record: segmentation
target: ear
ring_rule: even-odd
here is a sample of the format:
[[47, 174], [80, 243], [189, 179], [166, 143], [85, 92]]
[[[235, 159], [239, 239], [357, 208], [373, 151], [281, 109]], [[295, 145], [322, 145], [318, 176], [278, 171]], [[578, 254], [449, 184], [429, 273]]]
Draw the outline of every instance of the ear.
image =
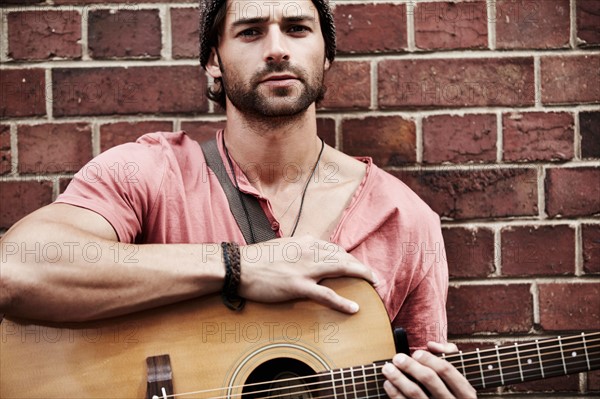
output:
[[330, 70], [331, 64], [328, 58], [325, 58], [324, 69], [326, 71]]
[[209, 74], [213, 79], [216, 78], [221, 78], [222, 74], [218, 58], [217, 53], [214, 47], [213, 47], [207, 63], [206, 65], [206, 69]]

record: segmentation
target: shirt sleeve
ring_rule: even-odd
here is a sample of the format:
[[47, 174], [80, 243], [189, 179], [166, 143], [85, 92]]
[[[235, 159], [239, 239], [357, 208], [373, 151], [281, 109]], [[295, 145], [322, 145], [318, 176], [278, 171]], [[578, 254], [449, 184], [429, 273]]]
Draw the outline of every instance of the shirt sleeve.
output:
[[129, 243], [135, 242], [142, 235], [144, 218], [151, 211], [156, 194], [160, 189], [164, 172], [164, 163], [161, 159], [160, 152], [150, 144], [146, 143], [128, 143], [110, 149], [96, 157], [78, 171], [64, 192], [56, 199], [55, 203], [66, 203], [94, 211], [104, 217], [113, 227], [120, 242]]

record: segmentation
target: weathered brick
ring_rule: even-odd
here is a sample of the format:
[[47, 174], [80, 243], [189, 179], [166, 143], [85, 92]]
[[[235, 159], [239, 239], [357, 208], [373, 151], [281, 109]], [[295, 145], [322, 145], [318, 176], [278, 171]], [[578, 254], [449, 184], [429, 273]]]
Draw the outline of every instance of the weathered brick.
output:
[[461, 116], [439, 115], [431, 116], [423, 119], [423, 162], [431, 163], [451, 162], [455, 163], [478, 162], [488, 162], [496, 160], [496, 143], [497, 137], [496, 116], [489, 114], [484, 115], [469, 115]]
[[589, 392], [600, 392], [600, 370], [596, 370], [587, 373], [588, 391]]
[[577, 34], [580, 46], [586, 47], [589, 46], [596, 46], [600, 45], [600, 3], [596, 0], [577, 0], [576, 4]]
[[485, 106], [500, 105], [521, 106], [534, 104], [534, 74], [532, 58], [523, 57], [521, 58], [464, 59], [393, 60], [385, 60], [378, 63], [378, 99], [380, 108], [448, 107], [467, 106]]
[[172, 55], [174, 59], [187, 58], [199, 58], [199, 23], [199, 7], [194, 8], [171, 8], [171, 15], [172, 37]]
[[318, 136], [324, 140], [324, 142], [332, 147], [336, 148], [336, 131], [335, 120], [331, 118], [317, 118], [317, 130]]
[[571, 113], [554, 113], [532, 112], [530, 113], [512, 113], [503, 115], [503, 159], [507, 161], [563, 161], [572, 159], [574, 155], [574, 119]]
[[[131, 4], [137, 6], [141, 2], [138, 0], [54, 0], [52, 4], [59, 5], [67, 5], [90, 4], [100, 4], [104, 3], [119, 4]], [[165, 0], [144, 0], [144, 3], [165, 3]], [[178, 0], [178, 3], [196, 3], [198, 0]], [[127, 8], [132, 8], [131, 6]]]
[[564, 376], [548, 378], [541, 380], [533, 381], [506, 386], [505, 391], [509, 393], [513, 392], [518, 393], [523, 393], [525, 392], [533, 394], [540, 392], [579, 392], [579, 374], [573, 374]]
[[445, 228], [442, 230], [445, 246], [449, 270], [449, 274], [451, 278], [468, 278], [487, 277], [495, 271], [494, 260], [494, 235], [493, 231], [485, 228]]
[[2, 205], [2, 212], [0, 212], [0, 229], [10, 228], [12, 225], [23, 217], [37, 209], [52, 202], [52, 182], [46, 181], [0, 181], [0, 202]]
[[191, 138], [199, 142], [203, 142], [215, 138], [216, 131], [225, 128], [226, 122], [224, 121], [186, 121], [181, 123], [181, 129], [185, 131]]
[[97, 59], [142, 57], [149, 58], [159, 58], [161, 50], [161, 25], [158, 10], [93, 10], [89, 12], [88, 31], [88, 44], [90, 56]]
[[370, 156], [376, 164], [382, 167], [389, 166], [396, 166], [409, 163], [414, 163], [416, 159], [416, 130], [414, 122], [395, 116], [389, 117], [374, 117], [346, 119], [342, 121], [342, 139], [344, 153], [355, 156]]
[[45, 75], [43, 69], [11, 69], [1, 71], [2, 78], [0, 82], [0, 117], [15, 117], [42, 116], [46, 114]]
[[559, 104], [600, 103], [600, 79], [598, 79], [598, 70], [600, 70], [600, 55], [577, 55], [575, 56], [555, 56], [541, 57], [541, 70], [542, 102], [545, 104]]
[[582, 224], [582, 241], [583, 263], [583, 268], [586, 273], [600, 273], [600, 224]]
[[324, 101], [320, 104], [320, 108], [337, 109], [368, 109], [371, 102], [371, 88], [370, 69], [371, 67], [369, 62], [348, 61], [338, 61], [333, 63], [331, 69], [327, 73], [325, 79], [325, 83], [327, 90]]
[[63, 193], [67, 187], [70, 183], [72, 179], [73, 178], [59, 178], [59, 193]]
[[538, 285], [539, 291], [540, 323], [542, 328], [547, 331], [560, 331], [569, 330], [573, 331], [592, 330], [600, 330], [600, 308], [597, 301], [600, 297], [600, 285], [596, 283], [541, 283]]
[[581, 143], [582, 158], [600, 158], [600, 112], [582, 112], [579, 114]]
[[442, 49], [464, 49], [487, 48], [488, 44], [487, 29], [487, 11], [485, 1], [473, 1], [471, 2], [416, 2], [414, 11], [415, 41], [418, 48], [429, 50]]
[[496, 5], [496, 41], [498, 49], [522, 49], [561, 48], [569, 46], [570, 34], [570, 9], [569, 0], [534, 1], [528, 0], [497, 0]]
[[586, 167], [579, 168], [551, 168], [546, 171], [545, 189], [546, 195], [546, 212], [551, 217], [558, 217], [581, 216], [592, 215], [600, 213], [600, 168]]
[[107, 68], [85, 68], [77, 69], [57, 68], [53, 69], [54, 116], [97, 115], [148, 113], [198, 113], [207, 111], [207, 100], [205, 95], [206, 81], [203, 74], [194, 66], [157, 66], [153, 67]]
[[12, 159], [11, 155], [10, 132], [10, 125], [0, 125], [0, 175], [6, 174], [11, 171], [11, 165]]
[[395, 171], [391, 172], [407, 184], [437, 212], [440, 216], [453, 219], [487, 218], [494, 217], [530, 216], [537, 215], [537, 173], [535, 169], [519, 169], [497, 168], [498, 169], [440, 171], [400, 172]]
[[13, 12], [8, 14], [8, 40], [9, 56], [16, 60], [44, 60], [56, 57], [72, 59], [81, 58], [81, 15], [75, 11], [55, 11], [41, 10], [39, 11]]
[[30, 174], [37, 174], [75, 172], [85, 165], [92, 158], [91, 127], [85, 123], [62, 123], [56, 124], [20, 125], [17, 130], [19, 157], [18, 167], [19, 173]]
[[575, 270], [575, 232], [571, 227], [564, 225], [558, 226], [513, 226], [502, 229], [501, 234], [501, 243], [502, 274], [508, 276], [545, 275], [574, 274]]
[[101, 152], [105, 151], [110, 148], [128, 142], [135, 142], [135, 140], [144, 134], [162, 131], [165, 132], [169, 132], [173, 130], [173, 126], [172, 122], [166, 121], [140, 121], [138, 122], [120, 122], [105, 124], [100, 127], [100, 148]]
[[473, 285], [454, 287], [449, 287], [447, 304], [448, 322], [448, 334], [470, 334], [478, 332], [496, 332], [500, 333], [517, 332], [528, 332], [533, 324], [533, 302], [529, 284], [499, 284], [495, 285]]
[[406, 25], [406, 6], [402, 4], [378, 4], [344, 5], [339, 2], [334, 11], [337, 32], [338, 50], [342, 53], [361, 53], [401, 51], [407, 48]]

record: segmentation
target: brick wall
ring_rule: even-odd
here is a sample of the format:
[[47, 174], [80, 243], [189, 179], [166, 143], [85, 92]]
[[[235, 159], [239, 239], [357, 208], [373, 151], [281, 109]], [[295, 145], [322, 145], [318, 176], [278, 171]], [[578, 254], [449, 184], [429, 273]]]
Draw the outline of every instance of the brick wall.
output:
[[[336, 1], [339, 55], [327, 80], [329, 91], [319, 113], [319, 129], [324, 139], [351, 155], [370, 155], [381, 166], [407, 183], [442, 216], [451, 278], [448, 303], [450, 338], [467, 348], [600, 328], [600, 0], [378, 1]], [[61, 0], [43, 1], [3, 1], [1, 11], [0, 196], [1, 201], [0, 228], [4, 231], [24, 215], [52, 201], [67, 184], [72, 174], [99, 152], [150, 131], [183, 129], [198, 140], [206, 137], [223, 124], [224, 118], [203, 96], [208, 80], [198, 67], [198, 17], [194, 2]], [[501, 389], [499, 393], [531, 391], [600, 392], [600, 374], [596, 372]]]

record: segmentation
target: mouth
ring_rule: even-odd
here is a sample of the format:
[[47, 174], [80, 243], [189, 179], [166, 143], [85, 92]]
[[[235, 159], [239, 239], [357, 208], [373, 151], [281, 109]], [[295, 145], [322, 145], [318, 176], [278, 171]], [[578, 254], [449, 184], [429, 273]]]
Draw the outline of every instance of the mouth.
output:
[[274, 82], [282, 82], [298, 80], [296, 76], [289, 74], [283, 74], [279, 75], [273, 75], [269, 76], [262, 81], [261, 83]]

